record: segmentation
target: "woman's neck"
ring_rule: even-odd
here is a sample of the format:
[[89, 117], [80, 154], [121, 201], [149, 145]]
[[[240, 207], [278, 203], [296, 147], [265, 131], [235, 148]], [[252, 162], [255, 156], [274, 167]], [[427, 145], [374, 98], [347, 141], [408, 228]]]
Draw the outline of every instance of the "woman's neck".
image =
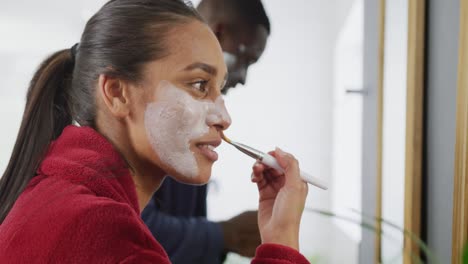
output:
[[[145, 208], [155, 191], [159, 188], [165, 178], [166, 174], [163, 170], [155, 166], [148, 161], [145, 162], [144, 159], [140, 159], [130, 143], [131, 141], [128, 137], [128, 135], [121, 126], [106, 126], [106, 129], [102, 126], [97, 125], [97, 130], [112, 143], [122, 156], [127, 163], [130, 169], [132, 177], [134, 181], [140, 210], [141, 211]], [[108, 128], [112, 127], [112, 129]]]
[[138, 172], [137, 170], [131, 169], [133, 179], [135, 184], [136, 190], [140, 211], [144, 209], [150, 200], [155, 191], [159, 188], [163, 181], [166, 175], [165, 172], [159, 169], [155, 171], [156, 170], [147, 170], [153, 172], [150, 174], [146, 174], [143, 172]]

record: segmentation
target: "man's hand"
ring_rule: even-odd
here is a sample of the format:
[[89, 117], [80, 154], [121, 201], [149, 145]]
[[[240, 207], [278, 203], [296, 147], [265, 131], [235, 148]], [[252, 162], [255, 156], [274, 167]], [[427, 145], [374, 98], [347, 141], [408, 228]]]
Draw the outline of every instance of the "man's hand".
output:
[[248, 211], [240, 214], [226, 221], [220, 222], [223, 230], [225, 249], [228, 251], [232, 252], [248, 257], [254, 257], [256, 248], [261, 244], [261, 240], [258, 225], [257, 223], [258, 219], [257, 215], [257, 211]]

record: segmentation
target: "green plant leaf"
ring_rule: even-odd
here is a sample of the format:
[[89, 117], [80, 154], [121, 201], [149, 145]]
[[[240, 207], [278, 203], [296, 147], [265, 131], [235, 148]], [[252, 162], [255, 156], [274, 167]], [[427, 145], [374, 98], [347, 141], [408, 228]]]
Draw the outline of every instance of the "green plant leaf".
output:
[[463, 251], [463, 264], [468, 264], [468, 244], [466, 244]]
[[[393, 223], [382, 218], [380, 218], [369, 216], [355, 210], [352, 210], [356, 213], [360, 214], [364, 219], [359, 221], [350, 217], [337, 214], [331, 211], [317, 209], [311, 208], [305, 208], [305, 211], [316, 213], [325, 216], [342, 220], [359, 225], [363, 228], [372, 231], [381, 235], [384, 235], [383, 231], [376, 228], [373, 223], [368, 222], [364, 220], [365, 218], [369, 219], [373, 221], [378, 221], [391, 227], [401, 232], [405, 236], [407, 236], [418, 245], [420, 249], [424, 252], [430, 263], [438, 264], [437, 259], [434, 254], [422, 240], [413, 233]], [[410, 256], [415, 263], [423, 263], [419, 256], [417, 256], [410, 252]], [[466, 263], [464, 262], [463, 264], [468, 264], [468, 262]]]

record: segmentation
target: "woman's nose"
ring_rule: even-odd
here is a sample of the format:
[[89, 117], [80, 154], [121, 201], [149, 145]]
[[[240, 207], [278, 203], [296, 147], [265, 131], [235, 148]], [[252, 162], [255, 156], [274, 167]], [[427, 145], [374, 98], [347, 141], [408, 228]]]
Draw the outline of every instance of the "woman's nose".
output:
[[232, 121], [230, 116], [225, 106], [224, 101], [220, 95], [215, 101], [213, 106], [210, 112], [207, 117], [207, 125], [209, 126], [213, 126], [217, 128], [217, 130], [224, 130], [228, 128], [231, 124]]
[[216, 126], [218, 130], [225, 130], [230, 126], [232, 122], [231, 123], [231, 119], [229, 115], [227, 115], [227, 118], [222, 118], [221, 117], [220, 122], [219, 122], [214, 126]]

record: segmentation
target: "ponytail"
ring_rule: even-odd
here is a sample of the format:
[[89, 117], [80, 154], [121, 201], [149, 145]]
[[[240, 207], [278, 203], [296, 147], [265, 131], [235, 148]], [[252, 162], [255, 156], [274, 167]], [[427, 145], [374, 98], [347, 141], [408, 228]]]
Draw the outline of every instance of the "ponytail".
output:
[[70, 88], [73, 74], [74, 62], [74, 57], [70, 49], [66, 49], [55, 53], [45, 60], [38, 69], [30, 83], [28, 91], [25, 109], [20, 128], [9, 163], [0, 181], [0, 224], [2, 223], [17, 199], [32, 178], [36, 175], [36, 171], [44, 156], [50, 143], [60, 135], [64, 127], [72, 123], [72, 119], [67, 99], [67, 92]]

